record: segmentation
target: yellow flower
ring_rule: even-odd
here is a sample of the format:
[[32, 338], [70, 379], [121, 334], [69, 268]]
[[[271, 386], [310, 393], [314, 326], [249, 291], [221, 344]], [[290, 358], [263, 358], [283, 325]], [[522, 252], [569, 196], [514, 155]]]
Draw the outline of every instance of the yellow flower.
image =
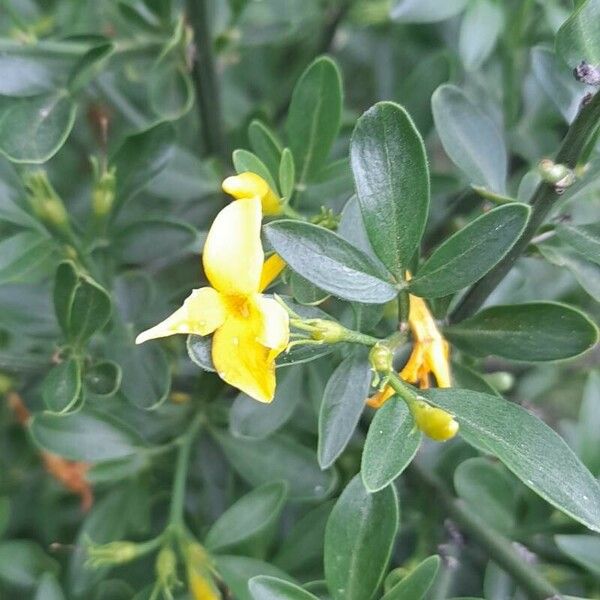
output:
[[262, 211], [264, 215], [273, 216], [281, 214], [283, 206], [280, 199], [263, 178], [252, 172], [244, 172], [238, 175], [229, 177], [224, 180], [222, 184], [222, 189], [235, 198], [241, 200], [256, 198], [260, 199], [262, 206]]
[[[418, 384], [421, 389], [427, 389], [430, 384], [430, 374], [434, 375], [438, 387], [443, 388], [451, 387], [451, 378], [449, 362], [450, 346], [439, 331], [435, 322], [424, 300], [410, 294], [409, 301], [409, 325], [413, 339], [413, 349], [408, 361], [400, 373], [401, 378], [409, 383]], [[372, 396], [368, 401], [369, 406], [376, 408], [380, 407], [395, 391], [388, 385], [385, 389]]]
[[205, 272], [211, 286], [194, 290], [177, 311], [161, 323], [139, 335], [135, 343], [177, 334], [195, 334], [203, 336], [213, 333], [212, 357], [215, 368], [223, 380], [261, 402], [272, 402], [275, 389], [275, 358], [287, 347], [289, 335], [289, 321], [287, 313], [276, 301], [261, 294], [264, 253], [260, 239], [261, 217], [261, 202], [257, 197], [228, 205], [217, 215], [207, 236], [202, 258]]
[[212, 566], [208, 556], [202, 547], [198, 544], [193, 543], [189, 545], [186, 551], [186, 567], [188, 578], [188, 585], [191, 595], [194, 600], [221, 600], [222, 597], [214, 581], [211, 571]]

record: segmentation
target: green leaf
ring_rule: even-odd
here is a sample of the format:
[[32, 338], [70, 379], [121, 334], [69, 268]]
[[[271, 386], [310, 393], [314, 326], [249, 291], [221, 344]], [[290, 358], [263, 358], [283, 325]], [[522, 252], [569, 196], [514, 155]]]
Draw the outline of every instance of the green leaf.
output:
[[325, 389], [319, 416], [318, 460], [322, 469], [330, 467], [343, 451], [349, 442], [354, 432], [362, 414], [369, 391], [372, 374], [369, 363], [364, 353], [357, 352], [343, 361], [332, 374]]
[[272, 577], [264, 576], [257, 576], [250, 580], [249, 585], [250, 592], [254, 600], [319, 600], [317, 597], [298, 586], [289, 582]]
[[583, 61], [600, 68], [600, 41], [598, 37], [598, 24], [600, 20], [600, 0], [585, 0], [563, 24], [556, 35], [556, 52], [570, 67], [574, 67]]
[[250, 124], [248, 128], [248, 135], [250, 146], [255, 154], [264, 164], [267, 168], [270, 174], [274, 176], [279, 173], [280, 165], [282, 158], [282, 147], [281, 143], [277, 138], [274, 132], [261, 121], [255, 119]]
[[155, 410], [166, 400], [171, 386], [171, 370], [166, 356], [159, 344], [148, 344], [136, 345], [130, 340], [124, 340], [120, 343], [115, 343], [112, 347], [112, 357], [126, 375], [121, 382], [121, 390], [126, 399], [137, 407], [149, 410]]
[[318, 288], [296, 272], [292, 272], [290, 276], [290, 285], [293, 298], [299, 303], [305, 305], [317, 305], [321, 303], [329, 297], [328, 293]]
[[463, 171], [470, 183], [486, 187], [497, 193], [504, 194], [507, 174], [507, 153], [504, 141], [494, 122], [473, 103], [467, 97], [462, 90], [452, 85], [446, 84], [439, 87], [432, 96], [432, 108], [436, 129], [445, 151], [453, 162]]
[[289, 200], [294, 193], [296, 180], [294, 158], [289, 148], [284, 148], [281, 154], [281, 159], [278, 171], [279, 181], [279, 185], [283, 198]]
[[165, 260], [182, 254], [192, 249], [192, 245], [196, 242], [198, 235], [195, 229], [186, 223], [170, 219], [138, 220], [119, 231], [115, 236], [116, 254], [123, 263], [139, 263], [143, 264], [156, 260]]
[[58, 573], [59, 568], [58, 563], [47, 555], [38, 544], [27, 540], [0, 541], [0, 580], [15, 586], [24, 587], [31, 587], [35, 585], [44, 572]]
[[81, 366], [79, 360], [71, 358], [52, 368], [43, 381], [41, 391], [44, 402], [47, 408], [51, 411], [58, 413], [65, 413], [70, 411], [76, 404], [80, 397], [82, 386], [82, 381]]
[[11, 512], [10, 501], [7, 496], [0, 496], [0, 537], [4, 534], [9, 524], [10, 520]]
[[54, 156], [64, 144], [72, 129], [75, 119], [77, 106], [67, 92], [60, 90], [55, 92], [23, 97], [0, 97], [0, 153], [4, 154], [10, 161], [17, 163], [44, 163]]
[[470, 2], [464, 15], [461, 25], [459, 37], [459, 52], [465, 68], [469, 71], [475, 71], [483, 64], [493, 51], [499, 36], [504, 27], [504, 16], [503, 7], [493, 0], [478, 0]]
[[265, 440], [255, 440], [234, 438], [224, 432], [213, 432], [229, 461], [242, 478], [255, 487], [278, 479], [288, 482], [290, 499], [322, 499], [328, 496], [335, 482], [335, 477], [332, 471], [324, 472], [320, 469], [313, 451], [282, 434], [276, 434]]
[[287, 581], [292, 579], [275, 566], [257, 559], [241, 556], [232, 556], [227, 555], [215, 557], [217, 571], [231, 592], [235, 600], [254, 600], [248, 588], [248, 582], [253, 578], [259, 576], [268, 576]]
[[70, 93], [75, 94], [87, 86], [100, 72], [106, 65], [110, 57], [115, 52], [115, 45], [111, 42], [107, 41], [96, 46], [87, 51], [77, 62], [71, 71], [67, 84]]
[[598, 342], [598, 330], [592, 321], [580, 311], [566, 305], [552, 302], [534, 302], [526, 304], [494, 306], [484, 309], [472, 317], [466, 319], [457, 324], [446, 327], [443, 332], [451, 342], [461, 349], [477, 356], [495, 355], [514, 360], [531, 361], [550, 361], [575, 357], [593, 347]]
[[167, 61], [155, 69], [151, 76], [149, 84], [149, 93], [150, 103], [154, 112], [163, 119], [171, 121], [179, 119], [189, 112], [194, 102], [194, 87], [189, 75], [183, 67], [171, 61]]
[[390, 102], [380, 102], [362, 115], [356, 124], [351, 143], [351, 162], [358, 198], [369, 239], [376, 254], [398, 280], [402, 280], [406, 269], [422, 237], [429, 209], [429, 175], [424, 144], [410, 117], [402, 107]]
[[25, 279], [41, 265], [43, 265], [54, 252], [56, 243], [45, 234], [37, 231], [22, 231], [0, 241], [0, 283], [4, 284]]
[[543, 422], [518, 405], [506, 401], [498, 397], [466, 390], [448, 389], [444, 390], [429, 390], [422, 392], [433, 404], [454, 414], [460, 426], [460, 435], [469, 443], [478, 448], [484, 448], [497, 457], [526, 485], [552, 505], [593, 530], [600, 531], [600, 486], [560, 436]]
[[439, 556], [434, 555], [427, 558], [420, 563], [407, 575], [383, 596], [382, 600], [402, 600], [406, 599], [415, 600], [421, 600], [426, 594], [433, 583], [437, 574], [441, 562]]
[[54, 303], [56, 315], [63, 332], [70, 342], [77, 346], [83, 345], [88, 339], [108, 322], [112, 310], [111, 299], [107, 292], [89, 276], [78, 270], [74, 263], [66, 261], [59, 265], [56, 274], [54, 292]]
[[290, 267], [318, 287], [342, 299], [367, 303], [384, 303], [396, 297], [398, 291], [388, 280], [388, 276], [378, 264], [334, 233], [322, 227], [292, 220], [280, 220], [264, 226], [265, 235], [277, 253], [287, 262]]
[[325, 575], [333, 600], [368, 600], [373, 597], [381, 582], [389, 561], [399, 521], [398, 499], [394, 487], [390, 486], [374, 494], [369, 494], [363, 486], [360, 476], [355, 476], [338, 499], [329, 518], [325, 532], [324, 549]]
[[420, 445], [422, 437], [421, 433], [416, 427], [406, 403], [395, 396], [387, 401], [376, 413], [370, 425], [363, 450], [361, 466], [361, 473], [364, 485], [369, 492], [377, 492], [385, 487], [397, 478], [413, 459]]
[[205, 371], [216, 372], [212, 359], [212, 337], [207, 336], [189, 335], [187, 338], [186, 345], [187, 351], [190, 358], [194, 363]]
[[531, 209], [523, 204], [515, 203], [499, 207], [479, 217], [446, 240], [439, 246], [418, 270], [416, 276], [410, 281], [409, 288], [412, 294], [429, 298], [446, 296], [462, 289], [480, 279], [502, 259], [518, 239], [525, 228]]
[[244, 496], [219, 517], [207, 533], [205, 540], [205, 544], [208, 550], [214, 553], [232, 549], [242, 543], [254, 540], [277, 521], [285, 504], [287, 493], [287, 485], [283, 482], [272, 482], [255, 489]]
[[300, 368], [284, 370], [278, 377], [277, 385], [273, 402], [269, 404], [263, 404], [242, 393], [237, 396], [231, 408], [229, 416], [229, 430], [234, 436], [261, 439], [265, 438], [283, 426], [292, 416], [301, 398], [301, 393], [304, 370]]
[[114, 395], [118, 390], [121, 384], [122, 378], [122, 371], [118, 364], [112, 361], [101, 361], [86, 369], [85, 376], [85, 382], [87, 390], [97, 396], [104, 397], [109, 397]]
[[173, 156], [175, 139], [175, 133], [171, 124], [167, 122], [161, 122], [142, 131], [131, 135], [126, 138], [110, 159], [110, 165], [116, 167], [116, 178], [117, 182], [115, 212], [119, 210], [132, 197], [141, 191], [158, 175], [163, 171]]
[[577, 451], [582, 461], [596, 477], [600, 475], [600, 439], [597, 432], [600, 431], [600, 373], [597, 371], [591, 371], [586, 382], [582, 401], [579, 412], [576, 437], [577, 447]]
[[235, 169], [238, 174], [249, 171], [254, 173], [260, 176], [268, 183], [270, 188], [277, 194], [278, 189], [275, 180], [268, 168], [255, 154], [243, 149], [238, 149], [233, 152], [232, 158]]
[[438, 0], [396, 0], [390, 12], [391, 18], [395, 21], [405, 23], [429, 23], [436, 22], [448, 19], [454, 16], [463, 10], [469, 0], [445, 0], [443, 3]]
[[86, 410], [82, 410], [72, 414], [63, 416], [46, 413], [41, 413], [34, 416], [30, 423], [30, 432], [36, 444], [48, 451], [71, 460], [91, 462], [99, 462], [122, 458], [139, 452], [144, 445], [138, 435], [123, 423], [100, 413]]
[[50, 572], [46, 572], [42, 576], [39, 583], [34, 600], [65, 600], [65, 596], [62, 589], [58, 583], [54, 574]]
[[285, 126], [286, 135], [296, 163], [299, 184], [303, 184], [313, 179], [324, 166], [340, 126], [342, 107], [342, 84], [339, 69], [330, 58], [323, 56], [316, 59], [305, 71], [294, 88]]
[[286, 535], [273, 561], [274, 564], [288, 572], [304, 571], [315, 567], [321, 570], [323, 562], [323, 533], [326, 527], [326, 523], [333, 506], [333, 501], [327, 501], [314, 508], [296, 522], [291, 530]]
[[558, 237], [577, 251], [585, 258], [599, 265], [600, 265], [600, 223], [593, 223], [593, 224], [577, 226], [567, 225], [560, 225], [557, 229]]
[[593, 575], [600, 578], [600, 537], [588, 535], [556, 535], [554, 538], [557, 545], [561, 551], [587, 570]]
[[468, 459], [460, 464], [454, 472], [454, 486], [459, 496], [485, 521], [497, 530], [507, 534], [511, 531], [515, 524], [516, 497], [512, 480], [502, 466], [485, 458], [476, 457]]

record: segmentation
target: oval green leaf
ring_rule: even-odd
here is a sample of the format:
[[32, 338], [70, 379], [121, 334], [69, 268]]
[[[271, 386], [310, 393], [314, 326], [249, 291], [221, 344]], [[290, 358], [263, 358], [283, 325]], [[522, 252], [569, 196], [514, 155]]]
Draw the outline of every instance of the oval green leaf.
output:
[[80, 362], [77, 359], [71, 358], [52, 368], [43, 381], [41, 389], [42, 397], [47, 408], [51, 411], [58, 413], [64, 413], [69, 411], [77, 402], [80, 396], [82, 385], [82, 378]]
[[404, 401], [392, 396], [377, 412], [370, 425], [363, 450], [361, 466], [361, 475], [366, 489], [370, 492], [376, 492], [384, 488], [399, 476], [413, 459], [421, 443], [422, 435], [415, 425], [412, 417]]
[[446, 84], [439, 87], [432, 96], [432, 108], [436, 129], [446, 152], [450, 158], [463, 172], [470, 183], [488, 188], [494, 192], [504, 194], [507, 174], [507, 151], [501, 134], [493, 121], [484, 113], [466, 96], [462, 90], [453, 85]]
[[343, 451], [352, 437], [364, 408], [368, 394], [372, 375], [369, 363], [364, 353], [356, 353], [343, 361], [332, 374], [325, 389], [319, 416], [318, 459], [322, 469], [329, 468]]
[[591, 224], [577, 226], [567, 225], [560, 225], [557, 229], [557, 233], [559, 238], [576, 250], [587, 259], [599, 265], [600, 265], [600, 223], [595, 223]]
[[446, 296], [462, 289], [480, 279], [504, 257], [520, 236], [526, 225], [531, 209], [523, 204], [515, 203], [499, 207], [479, 217], [446, 240], [439, 246], [418, 270], [416, 276], [410, 281], [409, 288], [412, 294], [429, 298]]
[[63, 90], [26, 97], [0, 97], [0, 152], [13, 162], [38, 164], [46, 162], [55, 155], [65, 142], [71, 131], [75, 120], [77, 106], [68, 93]]
[[460, 435], [469, 443], [477, 448], [484, 448], [497, 457], [526, 485], [551, 504], [594, 531], [600, 531], [600, 485], [559, 435], [542, 421], [521, 407], [496, 396], [465, 390], [447, 389], [443, 390], [428, 390], [422, 393], [434, 404], [454, 414], [460, 426]]
[[584, 0], [568, 19], [563, 23], [556, 36], [556, 52], [569, 66], [573, 68], [583, 61], [600, 68], [600, 40], [598, 34], [598, 25], [600, 21], [600, 0]]
[[407, 266], [421, 240], [429, 209], [429, 174], [423, 141], [408, 113], [399, 105], [389, 102], [380, 102], [363, 114], [357, 122], [351, 141], [351, 162], [358, 198], [369, 239], [376, 254], [398, 280], [402, 280]]
[[60, 416], [49, 413], [41, 413], [33, 417], [30, 423], [30, 432], [36, 444], [48, 451], [71, 460], [91, 462], [98, 462], [122, 458], [137, 453], [143, 447], [143, 443], [136, 433], [123, 423], [102, 414], [90, 411], [82, 410], [78, 412], [64, 416]]
[[551, 361], [575, 357], [592, 348], [598, 342], [598, 329], [588, 317], [578, 310], [563, 304], [552, 302], [533, 302], [516, 305], [493, 306], [484, 309], [472, 317], [445, 328], [444, 333], [451, 342], [461, 349], [476, 356], [494, 355], [513, 360], [530, 361]]
[[407, 575], [383, 596], [382, 600], [402, 600], [406, 599], [415, 600], [420, 600], [424, 597], [434, 581], [440, 566], [440, 558], [436, 554], [425, 559], [419, 564]]
[[326, 580], [333, 600], [367, 600], [373, 597], [382, 580], [389, 561], [399, 521], [398, 499], [394, 487], [390, 486], [374, 494], [369, 494], [364, 487], [360, 476], [356, 476], [348, 485], [338, 499], [329, 518], [325, 532], [324, 549], [324, 563]]
[[325, 228], [307, 223], [289, 220], [279, 220], [264, 227], [265, 235], [275, 250], [288, 264], [292, 269], [318, 287], [342, 299], [367, 303], [384, 303], [396, 297], [398, 291], [389, 281], [389, 277], [379, 265], [339, 236]]
[[340, 72], [335, 63], [327, 57], [323, 56], [316, 59], [305, 71], [294, 88], [285, 126], [288, 143], [293, 155], [297, 169], [298, 182], [304, 184], [315, 176], [323, 167], [339, 131], [342, 108], [342, 85]]
[[317, 597], [298, 586], [287, 581], [272, 577], [264, 576], [257, 576], [250, 580], [249, 585], [249, 589], [254, 600], [318, 600]]

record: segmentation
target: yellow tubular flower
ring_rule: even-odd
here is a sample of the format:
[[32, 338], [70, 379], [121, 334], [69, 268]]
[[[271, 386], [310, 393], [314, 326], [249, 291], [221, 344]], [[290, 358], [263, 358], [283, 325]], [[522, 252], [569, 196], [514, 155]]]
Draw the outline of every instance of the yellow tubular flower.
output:
[[286, 266], [285, 262], [278, 254], [272, 254], [264, 263], [259, 288], [261, 292], [268, 287], [280, 274]]
[[203, 263], [206, 276], [212, 286], [194, 290], [179, 309], [164, 321], [139, 335], [135, 343], [177, 334], [195, 334], [203, 336], [213, 333], [212, 357], [215, 368], [223, 380], [259, 401], [267, 403], [272, 401], [275, 389], [275, 358], [287, 347], [289, 336], [289, 320], [286, 311], [274, 300], [260, 294], [264, 254], [260, 239], [261, 215], [261, 204], [258, 198], [228, 204], [216, 217], [208, 234], [203, 253]]
[[188, 546], [186, 553], [186, 567], [188, 578], [188, 587], [193, 600], [221, 600], [222, 597], [215, 584], [210, 569], [210, 560], [202, 547], [198, 544], [193, 543]]
[[237, 199], [241, 200], [257, 198], [261, 201], [263, 214], [269, 216], [274, 216], [282, 213], [282, 204], [280, 199], [263, 178], [252, 172], [245, 172], [236, 176], [232, 176], [225, 179], [222, 184], [223, 191]]
[[[421, 389], [426, 389], [430, 386], [429, 375], [434, 374], [438, 387], [443, 388], [451, 387], [451, 378], [449, 362], [450, 347], [438, 329], [425, 301], [420, 297], [409, 295], [409, 326], [411, 330], [413, 341], [413, 349], [408, 361], [400, 373], [400, 377], [409, 383], [418, 384]], [[377, 393], [368, 400], [368, 405], [375, 408], [379, 407], [395, 393], [388, 385], [384, 390]]]

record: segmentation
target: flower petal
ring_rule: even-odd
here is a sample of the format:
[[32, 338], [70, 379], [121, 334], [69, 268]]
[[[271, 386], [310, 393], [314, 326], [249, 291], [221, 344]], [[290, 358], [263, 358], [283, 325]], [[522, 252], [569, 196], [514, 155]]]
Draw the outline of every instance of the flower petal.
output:
[[271, 355], [272, 351], [257, 340], [263, 327], [260, 312], [254, 309], [255, 314], [248, 318], [243, 318], [230, 314], [223, 325], [213, 335], [212, 356], [213, 362], [218, 373], [222, 379], [260, 402], [268, 403], [273, 400], [275, 389], [275, 364]]
[[222, 189], [227, 193], [237, 199], [244, 199], [259, 198], [261, 201], [263, 214], [268, 215], [276, 215], [282, 213], [282, 206], [279, 198], [264, 179], [255, 173], [247, 171], [235, 176], [227, 177], [222, 184]]
[[286, 266], [285, 262], [278, 254], [273, 254], [264, 262], [259, 287], [259, 291], [262, 291], [268, 287], [280, 274]]
[[257, 306], [262, 316], [262, 326], [258, 337], [258, 341], [265, 346], [273, 350], [271, 354], [273, 359], [287, 347], [289, 340], [289, 317], [287, 312], [276, 300], [260, 295], [257, 299]]
[[261, 216], [261, 205], [259, 199], [251, 199], [241, 202], [233, 202], [220, 211], [210, 228], [203, 251], [203, 263], [205, 272], [212, 286], [220, 292], [230, 295], [250, 295], [258, 291], [262, 270], [264, 255], [260, 238]]
[[136, 344], [140, 344], [148, 340], [165, 337], [176, 334], [188, 334], [207, 335], [223, 324], [226, 316], [226, 309], [220, 295], [214, 288], [205, 287], [193, 291], [178, 310], [162, 322], [138, 335], [136, 339]]

